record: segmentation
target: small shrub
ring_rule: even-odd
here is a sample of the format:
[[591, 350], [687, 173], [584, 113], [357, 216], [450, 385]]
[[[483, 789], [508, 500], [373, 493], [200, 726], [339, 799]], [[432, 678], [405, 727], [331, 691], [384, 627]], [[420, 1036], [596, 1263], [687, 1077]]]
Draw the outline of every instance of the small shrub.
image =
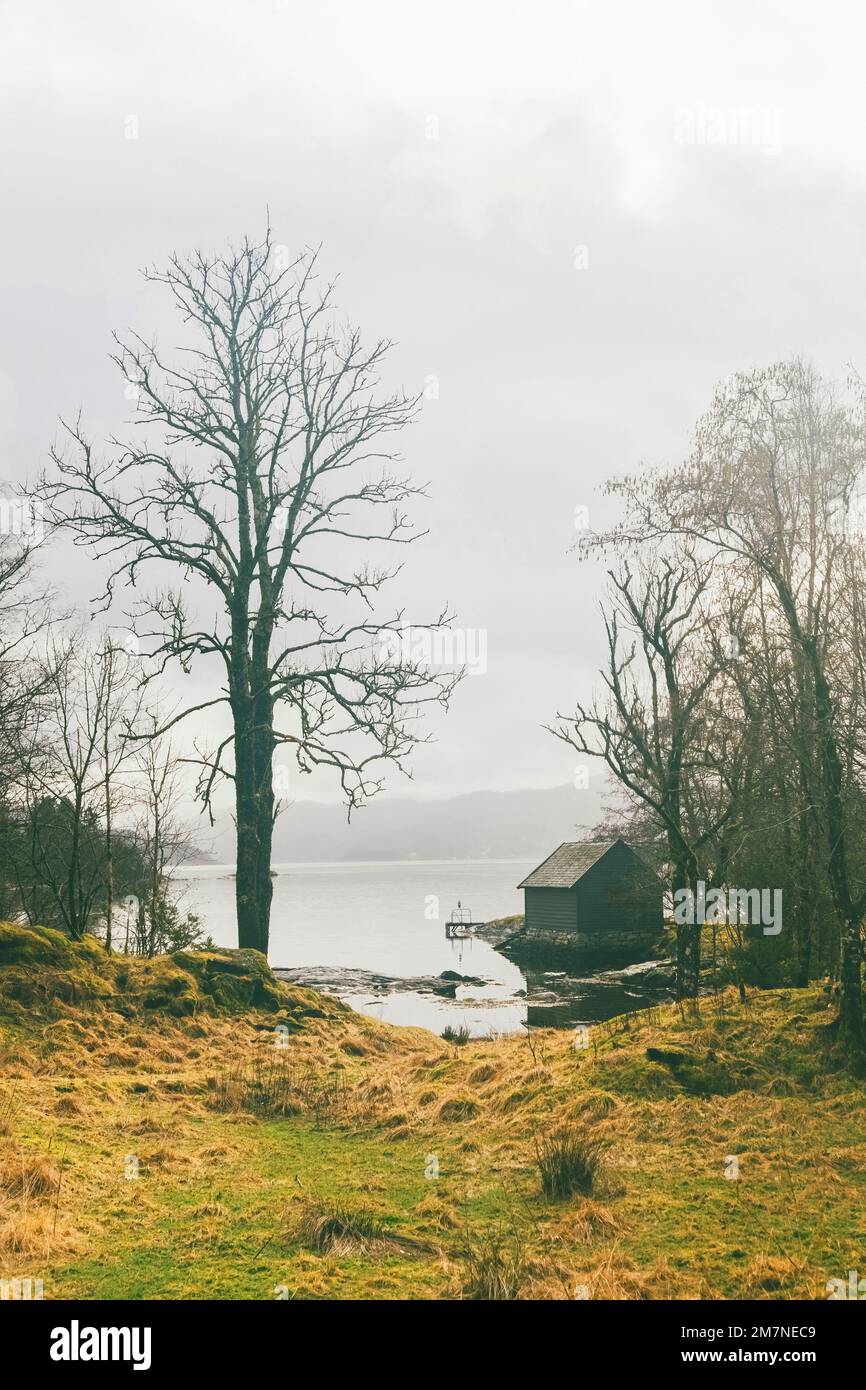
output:
[[442, 1032], [441, 1037], [446, 1041], [458, 1047], [466, 1045], [471, 1040], [471, 1034], [469, 1029], [466, 1025], [462, 1025], [455, 1027], [449, 1024]]

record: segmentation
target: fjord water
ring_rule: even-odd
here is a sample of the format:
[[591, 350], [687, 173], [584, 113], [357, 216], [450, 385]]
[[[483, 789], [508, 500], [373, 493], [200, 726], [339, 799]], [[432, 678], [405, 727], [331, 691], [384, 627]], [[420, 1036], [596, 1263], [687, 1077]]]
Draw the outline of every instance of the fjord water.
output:
[[[315, 968], [358, 969], [400, 979], [454, 972], [485, 979], [483, 986], [458, 986], [456, 1000], [399, 988], [386, 994], [341, 990], [341, 997], [360, 1011], [396, 1024], [422, 1026], [439, 1033], [447, 1025], [468, 1027], [473, 1035], [518, 1031], [526, 1020], [563, 1025], [596, 1021], [641, 1005], [643, 995], [625, 982], [566, 975], [562, 970], [527, 974], [485, 942], [469, 938], [447, 940], [444, 926], [459, 900], [478, 922], [522, 912], [522, 894], [516, 886], [534, 866], [534, 862], [505, 860], [447, 861], [275, 864], [269, 960], [273, 968]], [[220, 945], [236, 945], [233, 864], [179, 867], [174, 879], [183, 892], [183, 907], [199, 914], [203, 928]]]

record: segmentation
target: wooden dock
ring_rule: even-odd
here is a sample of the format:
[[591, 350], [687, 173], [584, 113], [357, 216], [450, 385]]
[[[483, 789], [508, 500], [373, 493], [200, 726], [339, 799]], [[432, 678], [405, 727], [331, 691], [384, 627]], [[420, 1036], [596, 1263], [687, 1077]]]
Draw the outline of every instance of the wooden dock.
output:
[[457, 939], [471, 936], [477, 928], [484, 926], [484, 922], [472, 920], [471, 910], [463, 907], [459, 899], [457, 908], [452, 911], [449, 921], [445, 924], [445, 934], [447, 939]]

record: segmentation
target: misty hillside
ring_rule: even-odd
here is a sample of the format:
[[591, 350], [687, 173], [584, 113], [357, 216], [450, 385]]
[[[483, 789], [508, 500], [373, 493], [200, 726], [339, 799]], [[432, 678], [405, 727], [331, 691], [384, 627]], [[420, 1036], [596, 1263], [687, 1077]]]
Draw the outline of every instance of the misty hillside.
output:
[[[594, 789], [577, 791], [570, 785], [544, 789], [502, 792], [480, 791], [444, 799], [385, 798], [370, 803], [347, 822], [345, 807], [311, 801], [298, 801], [288, 806], [276, 824], [273, 861], [374, 860], [424, 858], [541, 858], [564, 840], [578, 838], [601, 818], [601, 801]], [[233, 827], [226, 824], [211, 846], [203, 846], [221, 863], [234, 861]]]

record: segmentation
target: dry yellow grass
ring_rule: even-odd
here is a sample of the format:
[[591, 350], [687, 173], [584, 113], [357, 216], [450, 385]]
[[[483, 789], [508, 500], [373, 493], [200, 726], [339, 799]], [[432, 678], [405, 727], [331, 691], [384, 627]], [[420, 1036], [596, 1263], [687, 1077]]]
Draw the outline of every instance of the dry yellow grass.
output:
[[[551, 1031], [451, 1047], [422, 1030], [388, 1028], [309, 992], [279, 989], [257, 1009], [220, 1005], [195, 979], [167, 999], [195, 997], [193, 1013], [173, 1013], [141, 1000], [181, 971], [176, 962], [125, 965], [126, 984], [86, 946], [82, 982], [53, 996], [38, 960], [28, 960], [0, 1011], [0, 1111], [9, 1132], [0, 1142], [0, 1275], [42, 1277], [48, 1297], [272, 1297], [359, 1298], [467, 1296], [472, 1248], [503, 1274], [499, 1284], [521, 1298], [822, 1298], [827, 1281], [858, 1265], [866, 1235], [866, 1159], [861, 1142], [866, 1113], [863, 1083], [826, 1048], [824, 998], [819, 990], [755, 993], [744, 1008], [732, 993], [685, 1017], [672, 1007], [594, 1028], [589, 1049], [577, 1050], [571, 1033]], [[534, 1141], [569, 1125], [605, 1141], [605, 1187], [592, 1195], [549, 1204], [541, 1196]], [[296, 1108], [275, 1114], [243, 1093], [276, 1059], [292, 1071]], [[313, 1248], [299, 1233], [299, 1203], [322, 1223], [367, 1220], [366, 1237], [350, 1230]], [[229, 1109], [214, 1104], [232, 1076], [238, 1079]], [[681, 1058], [674, 1066], [655, 1060], [659, 1051]], [[275, 1020], [289, 1019], [288, 1046]], [[726, 1175], [735, 1155], [740, 1177]]]

